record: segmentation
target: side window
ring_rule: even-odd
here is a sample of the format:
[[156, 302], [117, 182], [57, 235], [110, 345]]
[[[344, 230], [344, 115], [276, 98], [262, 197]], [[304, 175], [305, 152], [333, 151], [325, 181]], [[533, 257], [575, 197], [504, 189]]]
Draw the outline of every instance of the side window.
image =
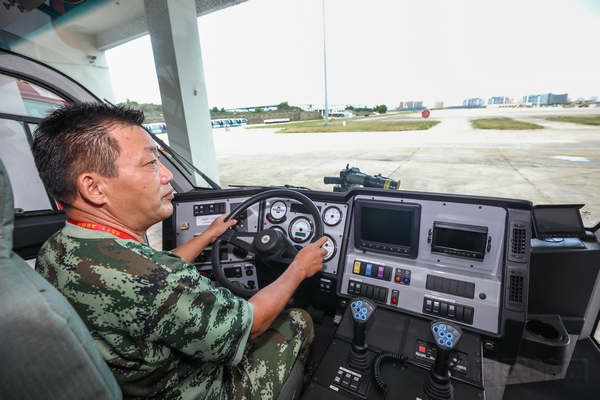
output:
[[25, 128], [21, 123], [13, 120], [4, 119], [0, 119], [0, 156], [7, 170], [14, 196], [14, 207], [26, 211], [52, 210], [51, 202], [49, 198], [35, 166]]
[[68, 103], [68, 102], [51, 92], [39, 86], [10, 76], [0, 75], [0, 113], [38, 118], [42, 118], [46, 116], [48, 112]]

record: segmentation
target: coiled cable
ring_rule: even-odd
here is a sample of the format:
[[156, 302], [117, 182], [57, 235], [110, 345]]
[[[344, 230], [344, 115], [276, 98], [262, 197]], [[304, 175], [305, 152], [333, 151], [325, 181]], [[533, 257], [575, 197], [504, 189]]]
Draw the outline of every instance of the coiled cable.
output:
[[373, 376], [374, 383], [378, 390], [382, 391], [384, 400], [387, 396], [387, 386], [381, 377], [380, 366], [383, 361], [395, 361], [403, 363], [409, 358], [405, 355], [401, 355], [396, 353], [390, 352], [382, 352], [377, 355], [373, 360], [372, 366]]

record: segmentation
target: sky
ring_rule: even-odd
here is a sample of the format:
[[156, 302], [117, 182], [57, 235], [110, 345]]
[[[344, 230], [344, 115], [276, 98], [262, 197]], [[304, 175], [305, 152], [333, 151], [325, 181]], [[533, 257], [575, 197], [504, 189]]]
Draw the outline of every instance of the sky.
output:
[[[571, 99], [600, 97], [600, 59], [598, 52], [600, 33], [600, 0], [506, 0], [502, 1], [448, 0], [249, 0], [244, 3], [197, 18], [209, 107], [237, 108], [282, 103], [323, 105], [325, 101], [324, 46], [326, 42], [326, 68], [328, 104], [347, 104], [371, 106], [382, 104], [394, 109], [401, 101], [444, 101], [445, 105], [460, 105], [465, 98], [505, 96], [519, 100], [526, 94], [567, 93]], [[128, 99], [143, 103], [161, 104], [153, 63], [150, 39], [146, 36], [106, 52], [117, 103]]]

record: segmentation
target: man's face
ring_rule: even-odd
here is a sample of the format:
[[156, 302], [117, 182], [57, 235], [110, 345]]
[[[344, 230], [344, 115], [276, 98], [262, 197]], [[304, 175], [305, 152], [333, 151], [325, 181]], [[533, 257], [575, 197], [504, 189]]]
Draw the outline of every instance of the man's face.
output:
[[136, 126], [117, 126], [111, 132], [120, 144], [122, 151], [116, 162], [119, 176], [108, 180], [107, 195], [108, 199], [107, 210], [113, 216], [126, 226], [137, 231], [144, 231], [154, 224], [163, 220], [172, 214], [173, 208], [171, 202], [173, 198], [173, 189], [170, 184], [173, 176], [158, 160], [159, 154], [156, 145], [151, 139], [146, 131]]

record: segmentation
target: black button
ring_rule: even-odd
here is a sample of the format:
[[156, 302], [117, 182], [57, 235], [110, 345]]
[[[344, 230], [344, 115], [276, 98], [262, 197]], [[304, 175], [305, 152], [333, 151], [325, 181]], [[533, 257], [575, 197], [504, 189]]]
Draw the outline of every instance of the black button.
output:
[[379, 301], [385, 303], [387, 300], [388, 289], [384, 288], [380, 288], [379, 299]]
[[464, 314], [463, 321], [466, 323], [472, 323], [473, 315], [473, 309], [469, 307], [465, 307], [464, 310]]
[[341, 386], [347, 388], [348, 388], [352, 378], [352, 376], [350, 373], [346, 373], [343, 378], [342, 381]]
[[356, 376], [354, 376], [352, 381], [349, 386], [350, 390], [355, 391], [357, 391], [360, 383], [360, 378]]
[[449, 304], [448, 307], [448, 312], [447, 316], [454, 319], [456, 311], [456, 307], [455, 305]]
[[373, 286], [373, 293], [371, 298], [374, 300], [378, 300], [379, 298], [380, 292], [380, 288], [375, 286], [374, 288]]
[[434, 301], [433, 304], [433, 310], [432, 310], [434, 314], [438, 314], [440, 310], [440, 302], [436, 301]]
[[461, 306], [457, 306], [456, 309], [456, 315], [455, 319], [458, 321], [463, 321], [463, 314], [464, 308]]
[[432, 312], [433, 302], [433, 301], [429, 299], [425, 299], [425, 310], [428, 312]]
[[448, 304], [442, 302], [440, 308], [440, 315], [442, 316], [446, 316], [448, 311]]
[[364, 397], [366, 396], [366, 394], [368, 386], [368, 379], [361, 379], [361, 381], [359, 385], [358, 390], [357, 392]]

